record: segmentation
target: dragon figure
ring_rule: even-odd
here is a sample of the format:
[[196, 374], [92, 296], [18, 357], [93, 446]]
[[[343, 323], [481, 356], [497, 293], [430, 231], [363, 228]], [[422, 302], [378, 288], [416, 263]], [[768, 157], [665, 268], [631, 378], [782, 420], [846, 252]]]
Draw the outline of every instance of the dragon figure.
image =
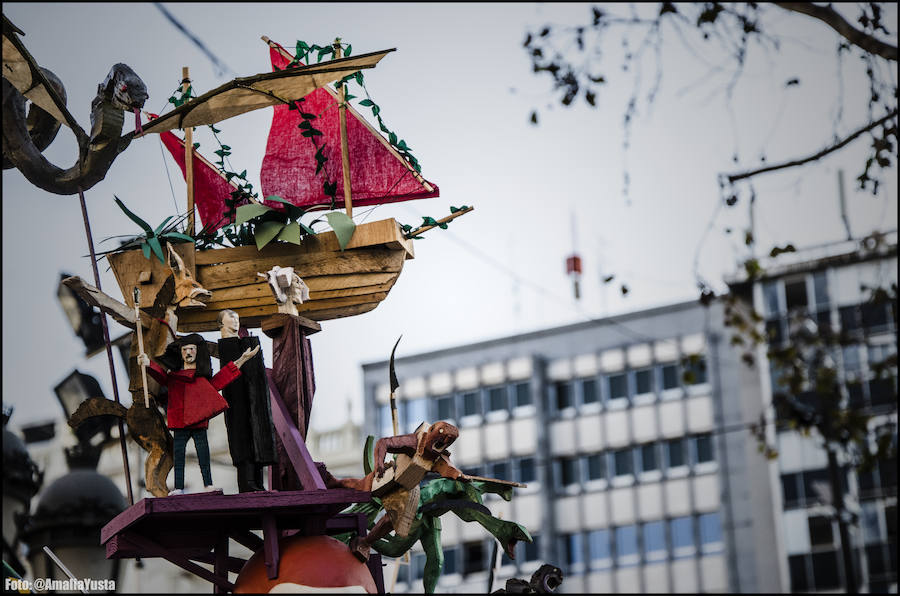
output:
[[[515, 559], [515, 546], [518, 541], [533, 542], [532, 537], [522, 525], [494, 517], [483, 503], [483, 494], [494, 493], [507, 501], [511, 500], [513, 487], [509, 484], [478, 480], [463, 481], [447, 478], [436, 478], [422, 485], [419, 492], [418, 510], [405, 536], [398, 536], [396, 532], [372, 542], [373, 549], [384, 556], [400, 557], [418, 541], [422, 545], [426, 558], [423, 579], [425, 593], [433, 593], [443, 569], [444, 562], [440, 536], [442, 527], [439, 517], [450, 511], [465, 521], [479, 523], [498, 540], [509, 558]], [[345, 513], [365, 513], [370, 531], [377, 526], [376, 519], [385, 506], [380, 498], [374, 497], [367, 503], [355, 505], [347, 509]], [[366, 469], [375, 469], [371, 436], [366, 449]], [[351, 546], [356, 537], [356, 533], [346, 533], [334, 536]]]
[[[61, 81], [49, 70], [38, 66], [17, 35], [25, 35], [3, 15], [2, 143], [3, 169], [17, 168], [34, 185], [48, 192], [61, 195], [71, 195], [90, 188], [102, 180], [118, 155], [128, 147], [136, 132], [121, 135], [125, 111], [134, 111], [137, 123], [140, 109], [148, 98], [147, 87], [128, 65], [120, 63], [114, 65], [105, 79], [98, 87], [98, 92], [91, 105], [91, 131], [89, 135], [79, 126], [66, 107], [66, 93]], [[79, 151], [77, 163], [65, 170], [49, 162], [42, 154], [55, 138], [62, 124], [69, 126], [75, 135]], [[33, 102], [26, 115], [26, 98]]]

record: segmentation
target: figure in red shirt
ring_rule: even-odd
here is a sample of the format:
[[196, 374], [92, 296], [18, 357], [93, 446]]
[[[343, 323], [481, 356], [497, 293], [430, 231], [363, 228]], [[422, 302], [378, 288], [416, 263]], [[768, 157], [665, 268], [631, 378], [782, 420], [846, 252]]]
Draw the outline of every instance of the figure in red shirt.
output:
[[173, 430], [174, 445], [175, 488], [169, 495], [183, 494], [185, 453], [188, 440], [193, 439], [197, 453], [206, 492], [217, 490], [212, 482], [207, 434], [208, 420], [225, 410], [229, 406], [219, 391], [241, 376], [239, 368], [259, 351], [259, 346], [245, 351], [238, 359], [223, 366], [219, 372], [212, 376], [211, 360], [205, 339], [197, 333], [182, 337], [171, 343], [159, 360], [170, 368], [169, 372], [143, 353], [138, 356], [138, 363], [142, 366], [149, 366], [148, 372], [158, 382], [168, 388], [167, 427]]

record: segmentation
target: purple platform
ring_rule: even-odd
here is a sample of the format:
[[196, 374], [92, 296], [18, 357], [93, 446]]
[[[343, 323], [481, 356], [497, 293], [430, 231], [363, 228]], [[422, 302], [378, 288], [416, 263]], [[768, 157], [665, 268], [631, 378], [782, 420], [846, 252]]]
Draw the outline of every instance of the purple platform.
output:
[[[228, 571], [238, 573], [246, 561], [228, 554], [229, 538], [254, 551], [264, 547], [269, 578], [277, 578], [279, 561], [278, 537], [296, 533], [315, 535], [338, 533], [354, 530], [362, 535], [366, 534], [366, 517], [362, 514], [339, 514], [349, 505], [368, 502], [371, 493], [345, 489], [303, 491], [246, 493], [231, 495], [202, 493], [160, 498], [144, 498], [111, 520], [101, 531], [101, 542], [106, 545], [106, 558], [146, 558], [161, 557], [196, 575], [213, 583], [215, 592], [233, 591], [235, 585], [228, 580]], [[368, 564], [380, 593], [384, 592], [380, 555], [373, 552]], [[196, 563], [207, 563], [215, 566], [212, 572]], [[252, 530], [262, 530], [263, 538], [255, 534]]]

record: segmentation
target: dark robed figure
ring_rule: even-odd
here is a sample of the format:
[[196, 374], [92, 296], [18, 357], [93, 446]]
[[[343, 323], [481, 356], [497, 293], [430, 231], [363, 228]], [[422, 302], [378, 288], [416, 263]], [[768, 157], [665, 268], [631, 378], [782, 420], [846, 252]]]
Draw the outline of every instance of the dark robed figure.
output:
[[[263, 476], [263, 466], [276, 464], [275, 430], [272, 421], [270, 400], [263, 359], [260, 352], [241, 368], [242, 376], [225, 388], [222, 393], [229, 406], [225, 413], [230, 455], [237, 471], [238, 487], [240, 492], [264, 491]], [[218, 354], [221, 366], [238, 359], [246, 350], [260, 346], [258, 337], [242, 337], [238, 335], [240, 327], [239, 315], [230, 309], [219, 312], [218, 322], [222, 337], [218, 341]]]

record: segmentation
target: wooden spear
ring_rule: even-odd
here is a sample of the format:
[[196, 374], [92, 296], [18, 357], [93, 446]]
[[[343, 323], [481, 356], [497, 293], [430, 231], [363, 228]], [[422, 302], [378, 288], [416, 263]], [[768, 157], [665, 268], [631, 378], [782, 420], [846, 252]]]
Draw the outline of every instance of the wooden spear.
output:
[[[185, 129], [185, 177], [187, 188], [187, 205], [188, 219], [187, 234], [193, 236], [195, 231], [194, 208], [193, 160], [193, 155], [192, 126]], [[189, 67], [183, 67], [182, 93], [186, 93], [190, 87], [189, 71]]]
[[[140, 290], [136, 285], [133, 290], [134, 299], [135, 319], [136, 323], [135, 330], [138, 340], [138, 346], [140, 355], [144, 353], [144, 348], [142, 334], [142, 326], [140, 312]], [[140, 365], [145, 403], [145, 407], [149, 408], [149, 396], [147, 382], [146, 368], [144, 365]]]

